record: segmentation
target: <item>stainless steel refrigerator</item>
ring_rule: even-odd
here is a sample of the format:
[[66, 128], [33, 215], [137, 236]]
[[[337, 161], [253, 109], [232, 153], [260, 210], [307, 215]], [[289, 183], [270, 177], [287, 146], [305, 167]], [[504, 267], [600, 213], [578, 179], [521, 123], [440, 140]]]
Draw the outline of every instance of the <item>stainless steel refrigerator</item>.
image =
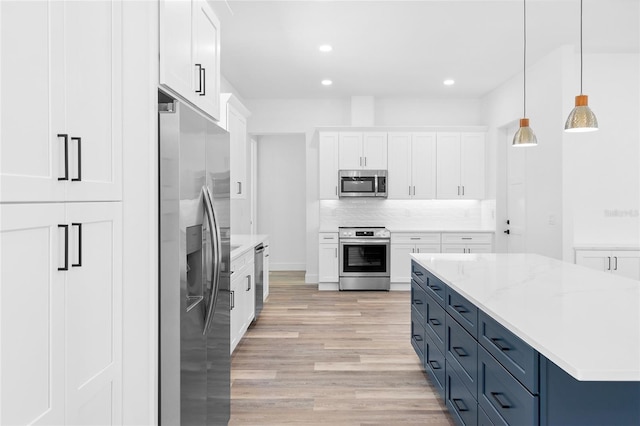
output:
[[186, 104], [159, 92], [159, 229], [160, 235], [159, 340], [159, 417], [161, 425], [227, 425], [230, 413], [230, 214], [229, 185], [230, 181], [229, 134], [214, 122], [206, 118]]

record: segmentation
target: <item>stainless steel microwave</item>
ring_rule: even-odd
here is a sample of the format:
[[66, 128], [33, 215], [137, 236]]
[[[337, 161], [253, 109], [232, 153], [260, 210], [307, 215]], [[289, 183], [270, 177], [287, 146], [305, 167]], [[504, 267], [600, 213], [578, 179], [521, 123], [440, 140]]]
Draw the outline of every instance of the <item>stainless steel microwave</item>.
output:
[[339, 170], [339, 197], [387, 197], [387, 170]]

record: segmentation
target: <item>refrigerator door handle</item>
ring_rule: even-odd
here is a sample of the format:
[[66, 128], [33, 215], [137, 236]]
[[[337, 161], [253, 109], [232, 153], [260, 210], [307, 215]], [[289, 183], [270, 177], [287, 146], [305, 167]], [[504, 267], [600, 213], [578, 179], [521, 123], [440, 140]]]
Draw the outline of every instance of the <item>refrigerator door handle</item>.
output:
[[207, 333], [213, 319], [219, 290], [220, 273], [222, 256], [220, 233], [216, 218], [215, 211], [213, 205], [213, 198], [209, 190], [206, 185], [202, 187], [203, 199], [211, 238], [213, 254], [212, 259], [212, 272], [213, 270], [212, 279], [213, 283], [206, 311], [206, 315], [204, 324], [203, 335]]

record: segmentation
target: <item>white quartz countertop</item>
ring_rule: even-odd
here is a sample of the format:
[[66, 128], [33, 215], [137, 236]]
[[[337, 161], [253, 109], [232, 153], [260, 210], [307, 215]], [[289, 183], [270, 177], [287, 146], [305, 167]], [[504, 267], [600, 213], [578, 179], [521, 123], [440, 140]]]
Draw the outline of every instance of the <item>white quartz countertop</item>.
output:
[[576, 379], [582, 381], [640, 381], [640, 282], [534, 254], [411, 254], [412, 258], [501, 324]]
[[[430, 228], [426, 227], [422, 228], [413, 226], [385, 226], [391, 232], [408, 232], [419, 233], [423, 232], [444, 233], [495, 233], [495, 229], [483, 228], [485, 229], [474, 228], [470, 229], [446, 228], [438, 227], [440, 228]], [[338, 227], [320, 227], [318, 232], [324, 233], [333, 232], [337, 232], [339, 231]]]
[[257, 245], [261, 243], [268, 243], [269, 235], [259, 234], [252, 235], [248, 234], [231, 234], [231, 251], [230, 255], [232, 261], [239, 256], [240, 256], [248, 251], [253, 249]]

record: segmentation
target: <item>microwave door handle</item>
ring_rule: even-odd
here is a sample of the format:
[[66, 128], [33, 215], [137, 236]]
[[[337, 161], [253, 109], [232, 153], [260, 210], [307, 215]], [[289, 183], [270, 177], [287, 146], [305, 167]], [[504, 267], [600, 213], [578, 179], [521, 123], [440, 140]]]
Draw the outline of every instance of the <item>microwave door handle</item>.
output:
[[374, 176], [374, 193], [376, 197], [378, 194], [378, 176], [376, 173]]

